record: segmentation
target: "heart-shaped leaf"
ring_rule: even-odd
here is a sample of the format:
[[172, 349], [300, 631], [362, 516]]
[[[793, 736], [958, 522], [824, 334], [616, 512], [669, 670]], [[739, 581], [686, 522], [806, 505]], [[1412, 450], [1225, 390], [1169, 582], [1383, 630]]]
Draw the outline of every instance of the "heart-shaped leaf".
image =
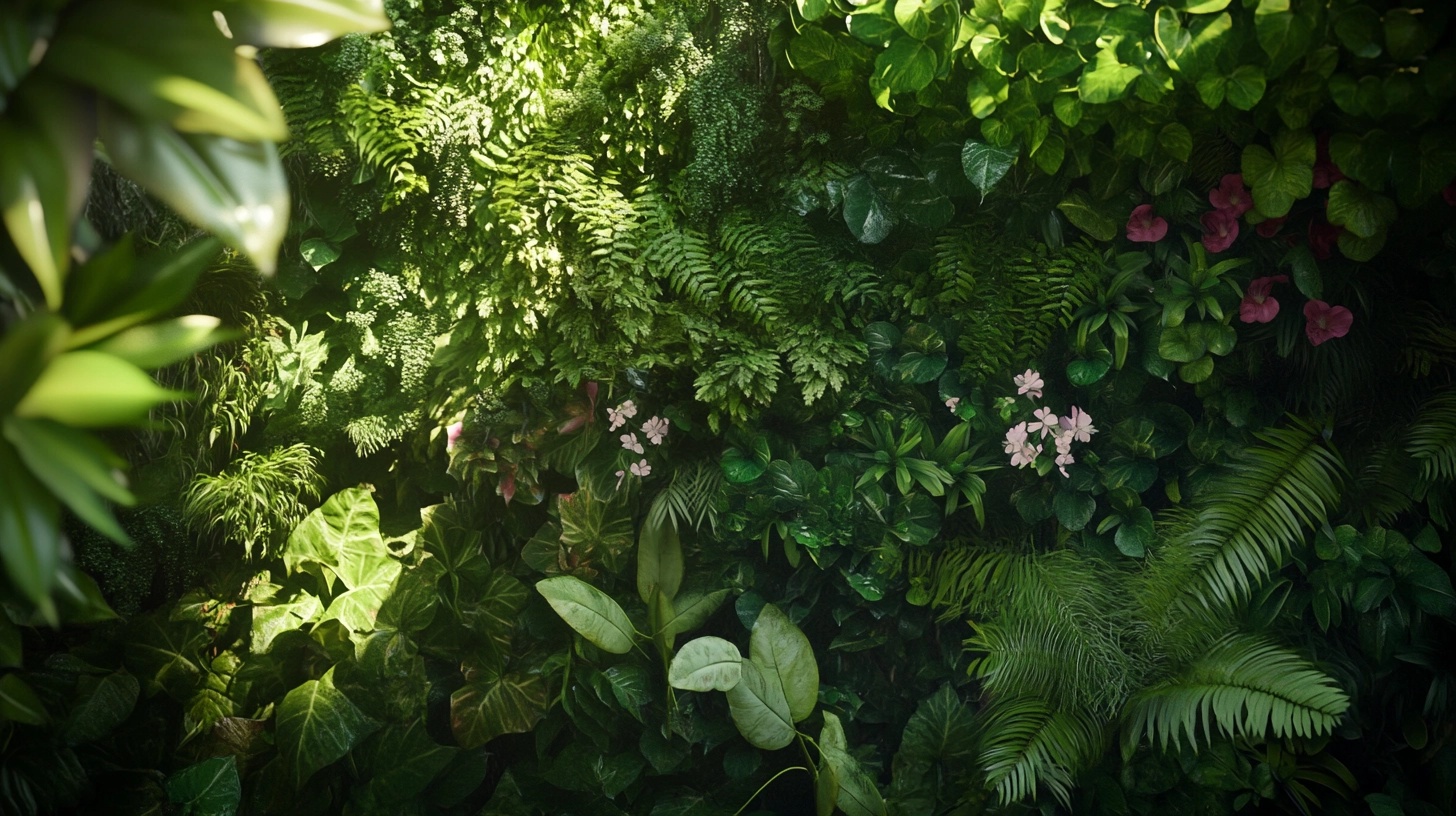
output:
[[314, 773], [341, 758], [379, 727], [379, 723], [367, 717], [343, 694], [333, 686], [333, 669], [329, 669], [319, 680], [310, 680], [288, 692], [277, 709], [277, 743], [294, 784], [301, 788]]

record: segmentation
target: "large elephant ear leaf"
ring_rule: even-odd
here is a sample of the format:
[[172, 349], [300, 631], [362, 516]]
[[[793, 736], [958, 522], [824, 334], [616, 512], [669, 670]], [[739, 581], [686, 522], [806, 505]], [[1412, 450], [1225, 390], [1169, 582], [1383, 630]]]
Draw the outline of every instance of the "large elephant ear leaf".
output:
[[107, 106], [101, 121], [101, 136], [114, 166], [187, 218], [246, 254], [265, 275], [274, 271], [281, 242], [287, 230], [289, 204], [286, 179], [273, 142], [247, 142], [209, 134], [184, 134], [165, 123], [141, 118], [114, 106]]
[[767, 676], [776, 677], [783, 690], [793, 722], [800, 722], [811, 714], [817, 702], [819, 673], [811, 645], [805, 635], [776, 607], [769, 603], [760, 613], [753, 627], [750, 643], [750, 659], [760, 667]]
[[317, 771], [343, 757], [366, 737], [380, 727], [379, 723], [364, 715], [333, 683], [333, 669], [329, 669], [321, 679], [308, 681], [292, 690], [284, 698], [277, 713], [277, 742], [295, 784], [300, 788]]
[[886, 816], [887, 806], [872, 778], [849, 752], [843, 728], [837, 716], [826, 710], [819, 744], [824, 764], [831, 768], [838, 783], [836, 802], [840, 810], [849, 816]]
[[539, 581], [535, 587], [547, 600], [560, 617], [579, 634], [603, 650], [616, 654], [624, 654], [630, 651], [633, 645], [635, 629], [622, 607], [613, 599], [597, 588], [573, 576], [559, 576]]

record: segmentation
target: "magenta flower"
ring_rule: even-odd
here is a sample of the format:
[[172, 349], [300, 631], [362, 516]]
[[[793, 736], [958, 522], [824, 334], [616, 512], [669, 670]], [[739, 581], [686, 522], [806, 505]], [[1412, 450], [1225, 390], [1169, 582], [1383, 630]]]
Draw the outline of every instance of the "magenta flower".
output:
[[1216, 210], [1228, 213], [1236, 218], [1253, 208], [1253, 204], [1250, 192], [1244, 186], [1241, 174], [1228, 174], [1223, 177], [1219, 186], [1211, 191], [1209, 195], [1209, 200]]
[[1345, 336], [1351, 327], [1354, 315], [1344, 306], [1332, 306], [1322, 300], [1311, 300], [1304, 306], [1304, 314], [1307, 320], [1306, 333], [1312, 345], [1317, 346], [1328, 340]]
[[1255, 279], [1251, 281], [1240, 304], [1240, 320], [1246, 323], [1267, 323], [1273, 320], [1279, 311], [1279, 302], [1271, 296], [1272, 284], [1288, 282], [1288, 275], [1276, 275]]
[[1200, 218], [1204, 231], [1202, 242], [1205, 249], [1211, 253], [1219, 253], [1229, 248], [1238, 236], [1239, 229], [1237, 216], [1233, 214], [1233, 210], [1214, 210], [1206, 213]]
[[447, 427], [447, 451], [453, 449], [463, 431], [463, 422], [457, 422]]
[[1168, 225], [1165, 219], [1154, 214], [1152, 204], [1143, 204], [1133, 209], [1126, 226], [1126, 234], [1128, 239], [1135, 242], [1157, 242], [1166, 236], [1168, 229]]
[[1029, 368], [1023, 374], [1014, 376], [1014, 383], [1018, 388], [1018, 395], [1027, 395], [1031, 398], [1038, 399], [1042, 396], [1042, 389], [1045, 385], [1039, 373]]
[[654, 416], [647, 421], [641, 428], [653, 445], [659, 445], [668, 433], [669, 420], [665, 418]]

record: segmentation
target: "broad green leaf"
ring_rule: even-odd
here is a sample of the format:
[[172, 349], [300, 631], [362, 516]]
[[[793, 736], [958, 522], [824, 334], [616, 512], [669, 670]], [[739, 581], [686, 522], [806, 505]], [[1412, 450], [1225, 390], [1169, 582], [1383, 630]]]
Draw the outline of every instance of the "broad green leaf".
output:
[[132, 675], [142, 680], [149, 696], [165, 690], [179, 700], [189, 699], [202, 675], [201, 654], [210, 641], [206, 632], [199, 624], [166, 621], [152, 615], [136, 622], [128, 632], [125, 665]]
[[651, 704], [655, 698], [648, 671], [640, 665], [620, 664], [611, 667], [603, 672], [610, 685], [612, 696], [622, 708], [640, 722], [644, 721], [642, 714]]
[[1384, 15], [1383, 26], [1386, 50], [1393, 59], [1402, 62], [1411, 62], [1416, 60], [1438, 41], [1444, 27], [1427, 22], [1429, 13], [1425, 8], [1390, 8]]
[[[435, 584], [444, 567], [429, 569], [422, 566], [401, 571], [377, 611], [377, 623], [379, 627], [405, 632], [418, 632], [427, 628], [434, 618], [440, 601], [440, 595]], [[438, 560], [431, 559], [424, 563], [438, 565]], [[525, 595], [523, 587], [520, 594]]]
[[46, 710], [35, 693], [18, 673], [9, 673], [0, 678], [0, 722], [12, 721], [37, 726], [44, 725], [48, 718]]
[[787, 57], [792, 66], [813, 80], [826, 83], [836, 81], [840, 71], [847, 66], [842, 48], [833, 36], [820, 27], [810, 26], [789, 42], [787, 49]]
[[1218, 12], [1224, 10], [1233, 0], [1174, 0], [1173, 6], [1192, 14], [1205, 14]]
[[1351, 180], [1340, 180], [1330, 187], [1326, 216], [1331, 224], [1340, 225], [1358, 238], [1371, 238], [1384, 230], [1395, 221], [1397, 214], [1396, 204], [1387, 197], [1374, 192]]
[[114, 166], [188, 219], [245, 253], [265, 275], [275, 271], [279, 247], [288, 227], [289, 205], [286, 181], [276, 148], [272, 142], [246, 142], [208, 134], [184, 134], [160, 122], [135, 118], [122, 110], [110, 110], [102, 119], [101, 134]]
[[1281, 266], [1290, 266], [1293, 282], [1302, 295], [1311, 299], [1322, 299], [1322, 279], [1317, 260], [1307, 245], [1303, 243], [1291, 250], [1281, 261]]
[[834, 771], [839, 783], [837, 805], [848, 816], [887, 816], [887, 806], [873, 779], [850, 753], [840, 720], [834, 713], [827, 711], [823, 715], [824, 723], [819, 742], [819, 746], [825, 761]]
[[937, 67], [937, 58], [934, 50], [924, 42], [909, 36], [901, 36], [894, 39], [887, 48], [879, 53], [875, 61], [875, 77], [892, 93], [913, 93], [924, 89], [934, 79]]
[[119, 358], [98, 351], [82, 350], [63, 353], [55, 357], [15, 408], [16, 416], [52, 419], [76, 427], [105, 427], [146, 422], [149, 411], [157, 405], [183, 398], [185, 394], [161, 388], [139, 368]]
[[366, 737], [380, 727], [377, 722], [367, 717], [343, 694], [334, 687], [333, 679], [334, 669], [330, 669], [318, 680], [309, 680], [288, 692], [277, 709], [276, 722], [277, 742], [290, 776], [296, 786], [302, 787], [315, 772], [343, 757]]
[[253, 607], [250, 647], [253, 654], [264, 654], [268, 652], [274, 639], [282, 633], [298, 629], [305, 623], [316, 622], [323, 612], [323, 607], [317, 597], [306, 592], [300, 592], [284, 604], [260, 605]]
[[881, 0], [854, 9], [845, 18], [847, 29], [854, 38], [870, 46], [881, 47], [887, 44], [891, 36], [899, 32], [899, 26], [890, 10], [895, 0]]
[[1114, 239], [1119, 231], [1117, 222], [1092, 204], [1082, 192], [1078, 191], [1072, 193], [1057, 205], [1057, 209], [1075, 226], [1096, 240], [1106, 242]]
[[1193, 145], [1193, 139], [1191, 133], [1186, 126], [1179, 123], [1170, 123], [1162, 128], [1158, 135], [1158, 146], [1170, 157], [1180, 162], [1187, 162], [1191, 156]]
[[289, 48], [313, 48], [331, 41], [344, 34], [381, 32], [390, 29], [390, 20], [384, 13], [383, 0], [232, 0], [221, 6], [234, 39], [239, 42], [262, 47]]
[[1266, 80], [1264, 72], [1261, 68], [1251, 65], [1242, 65], [1229, 74], [1226, 89], [1226, 97], [1230, 105], [1240, 110], [1251, 110], [1263, 97], [1266, 87]]
[[643, 603], [651, 603], [654, 595], [659, 592], [670, 600], [675, 598], [680, 588], [684, 572], [682, 550], [677, 530], [669, 521], [658, 524], [644, 523], [639, 536], [637, 559], [637, 588]]
[[981, 194], [982, 199], [1004, 178], [1017, 158], [1017, 150], [1010, 148], [996, 147], [973, 140], [967, 140], [962, 149], [962, 165], [966, 176]]
[[1286, 215], [1295, 201], [1308, 196], [1312, 188], [1316, 148], [1314, 136], [1306, 131], [1292, 131], [1284, 130], [1274, 137], [1272, 151], [1258, 145], [1247, 145], [1242, 154], [1241, 166], [1244, 182], [1250, 186], [1255, 205], [1264, 216], [1272, 218]]
[[222, 320], [214, 316], [197, 314], [138, 326], [123, 331], [92, 346], [91, 350], [112, 354], [142, 369], [156, 369], [181, 361], [215, 345], [241, 336], [238, 331], [220, 328]]
[[924, 0], [894, 0], [894, 16], [897, 23], [902, 30], [911, 37], [920, 40], [925, 40], [930, 31], [931, 24], [929, 12], [929, 4]]
[[1002, 0], [1002, 15], [1004, 19], [1015, 22], [1024, 30], [1030, 34], [1038, 28], [1045, 0]]
[[451, 695], [451, 729], [461, 746], [469, 750], [484, 745], [496, 737], [505, 734], [530, 732], [545, 714], [549, 705], [547, 684], [541, 676], [512, 673], [499, 678], [471, 681]]
[[625, 654], [632, 649], [635, 630], [625, 612], [616, 601], [597, 588], [573, 576], [559, 576], [538, 581], [536, 588], [565, 622], [586, 639], [604, 650], [616, 654]]
[[821, 750], [821, 755], [815, 787], [816, 816], [831, 816], [836, 811], [839, 792], [839, 781], [833, 766]]
[[350, 579], [355, 582], [349, 590], [336, 596], [330, 603], [319, 623], [336, 619], [355, 632], [368, 632], [374, 629], [379, 611], [402, 569], [400, 562], [386, 556], [369, 560]]
[[674, 600], [674, 616], [662, 622], [662, 631], [672, 636], [688, 633], [702, 626], [727, 598], [731, 591], [727, 589], [722, 589], [707, 593], [688, 593]]
[[712, 690], [727, 692], [737, 685], [741, 677], [742, 656], [736, 645], [724, 639], [710, 636], [697, 638], [683, 645], [670, 663], [668, 675], [669, 683], [675, 688], [692, 691], [706, 692]]
[[231, 651], [218, 655], [213, 661], [201, 686], [186, 703], [183, 716], [184, 744], [206, 731], [212, 729], [217, 723], [238, 713], [237, 706], [229, 695], [230, 687], [243, 662]]
[[1388, 230], [1382, 229], [1371, 236], [1362, 238], [1349, 231], [1341, 232], [1337, 243], [1341, 252], [1346, 258], [1358, 262], [1368, 261], [1375, 257], [1385, 245], [1388, 235]]
[[387, 572], [388, 582], [398, 574], [398, 562], [391, 559], [379, 531], [379, 511], [368, 488], [358, 487], [340, 491], [329, 497], [322, 506], [311, 512], [291, 533], [283, 549], [283, 560], [290, 573], [314, 567], [325, 567], [342, 581], [347, 589], [378, 586]]
[[805, 20], [810, 21], [815, 21], [823, 17], [829, 10], [829, 4], [828, 0], [795, 0], [796, 7]]
[[1066, 369], [1068, 378], [1071, 383], [1079, 387], [1086, 387], [1094, 384], [1102, 379], [1111, 368], [1111, 361], [1095, 358], [1093, 359], [1080, 359], [1069, 362]]
[[60, 737], [72, 746], [96, 741], [110, 733], [129, 717], [135, 707], [141, 686], [134, 676], [121, 672], [115, 672], [101, 677], [83, 676], [78, 680], [77, 697], [59, 731]]
[[793, 722], [801, 721], [811, 714], [817, 702], [819, 682], [819, 673], [812, 647], [807, 638], [775, 605], [769, 604], [764, 606], [753, 627], [750, 643], [750, 659], [763, 669], [765, 677], [771, 680], [776, 679], [782, 688]]
[[0, 414], [9, 414], [44, 372], [52, 359], [64, 349], [70, 333], [66, 321], [47, 311], [36, 311], [26, 318], [8, 326], [4, 335], [0, 335]]
[[175, 773], [167, 779], [166, 788], [169, 802], [182, 806], [182, 812], [191, 816], [233, 816], [238, 810], [242, 797], [242, 787], [234, 756], [228, 755], [207, 760], [190, 766]]
[[528, 600], [528, 591], [525, 585], [501, 567], [490, 571], [480, 590], [480, 600], [469, 603], [461, 603], [459, 610], [463, 621], [468, 628], [488, 639], [501, 656], [507, 657], [512, 638], [518, 623], [518, 619]]
[[1114, 542], [1119, 551], [1132, 558], [1142, 558], [1155, 542], [1154, 526], [1151, 512], [1145, 507], [1139, 506], [1132, 510], [1117, 529]]
[[1349, 5], [1335, 13], [1333, 17], [1333, 30], [1342, 45], [1353, 54], [1361, 58], [1370, 59], [1378, 57], [1381, 52], [1381, 22], [1380, 15], [1376, 10], [1365, 5]]
[[1186, 383], [1194, 384], [1206, 381], [1213, 373], [1215, 366], [1214, 359], [1210, 356], [1205, 356], [1193, 361], [1180, 364], [1178, 368], [1179, 377]]
[[3, 432], [32, 474], [84, 522], [120, 544], [129, 545], [130, 539], [111, 513], [107, 500], [130, 506], [136, 501], [123, 484], [119, 471], [126, 463], [103, 443], [87, 432], [48, 420], [29, 420], [11, 415], [3, 420]]
[[784, 692], [776, 674], [771, 675], [761, 670], [753, 660], [743, 661], [740, 681], [727, 692], [731, 716], [738, 730], [751, 745], [766, 750], [776, 750], [792, 743], [795, 731]]
[[169, 311], [182, 302], [199, 276], [212, 262], [222, 249], [222, 243], [209, 237], [192, 241], [176, 250], [154, 252], [140, 259], [131, 252], [129, 240], [124, 240], [107, 253], [92, 260], [77, 270], [67, 300], [67, 310], [80, 325], [71, 339], [71, 346], [78, 347], [97, 342], [122, 330]]
[[902, 382], [913, 384], [922, 384], [936, 380], [945, 370], [947, 362], [946, 354], [925, 354], [913, 351], [905, 353], [895, 365], [894, 369]]
[[871, 244], [878, 243], [888, 236], [894, 224], [894, 219], [886, 203], [875, 189], [867, 174], [858, 174], [845, 185], [844, 192], [843, 217], [852, 234], [862, 243]]
[[1260, 45], [1269, 58], [1266, 71], [1270, 77], [1277, 77], [1296, 62], [1305, 56], [1314, 42], [1315, 31], [1321, 21], [1318, 7], [1310, 0], [1259, 0], [1254, 16], [1256, 34]]
[[1077, 86], [1079, 96], [1085, 104], [1103, 104], [1119, 100], [1127, 96], [1135, 80], [1142, 76], [1142, 70], [1136, 67], [1120, 63], [1114, 49], [1109, 47], [1099, 51], [1092, 66], [1083, 70], [1079, 77]]
[[60, 508], [56, 501], [30, 473], [9, 443], [0, 438], [0, 558], [3, 562], [6, 575], [19, 592], [39, 609], [48, 622], [58, 625], [56, 606], [50, 595], [56, 581], [63, 543], [60, 531]]
[[1074, 532], [1083, 529], [1091, 519], [1096, 509], [1096, 500], [1091, 496], [1077, 491], [1061, 490], [1056, 494], [1053, 504], [1059, 523], [1066, 529]]
[[767, 465], [750, 457], [737, 447], [730, 447], [724, 451], [721, 462], [722, 469], [727, 480], [733, 484], [745, 484], [753, 482], [765, 471]]
[[975, 719], [969, 708], [962, 703], [952, 686], [947, 682], [934, 694], [921, 702], [906, 723], [897, 758], [901, 755], [920, 761], [943, 761], [951, 763], [971, 756], [975, 750], [977, 736]]

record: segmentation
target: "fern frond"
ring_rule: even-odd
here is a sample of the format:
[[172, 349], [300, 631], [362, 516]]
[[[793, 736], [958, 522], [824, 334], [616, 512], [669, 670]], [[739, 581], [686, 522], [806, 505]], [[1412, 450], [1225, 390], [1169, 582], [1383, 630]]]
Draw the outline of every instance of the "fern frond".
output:
[[1132, 697], [1125, 711], [1125, 739], [1131, 748], [1145, 736], [1165, 747], [1179, 747], [1185, 737], [1196, 750], [1200, 735], [1205, 742], [1212, 742], [1215, 727], [1223, 736], [1256, 739], [1295, 737], [1310, 738], [1331, 733], [1338, 719], [1349, 707], [1350, 699], [1334, 680], [1296, 653], [1248, 634], [1232, 634], [1214, 645], [1176, 677], [1153, 686]]
[[723, 470], [714, 462], [698, 461], [693, 466], [676, 468], [672, 480], [655, 498], [647, 516], [647, 526], [660, 526], [669, 521], [679, 531], [690, 528], [700, 530], [706, 525], [715, 532], [718, 513], [718, 502], [723, 490]]
[[1407, 452], [1421, 464], [1421, 476], [1426, 482], [1456, 479], [1456, 391], [1439, 394], [1426, 401], [1419, 415], [1407, 432]]
[[986, 736], [978, 759], [988, 787], [995, 791], [1001, 803], [1006, 805], [1032, 797], [1042, 785], [1065, 807], [1070, 807], [1070, 793], [1076, 774], [1096, 759], [1104, 749], [1103, 725], [1079, 710], [1055, 710], [1044, 701], [1027, 697], [995, 703], [984, 730]]
[[1248, 597], [1266, 577], [1283, 566], [1293, 544], [1303, 539], [1305, 532], [1325, 522], [1339, 500], [1346, 468], [1338, 455], [1322, 443], [1320, 430], [1296, 419], [1290, 427], [1269, 429], [1257, 435], [1263, 444], [1245, 450], [1230, 473], [1215, 482], [1197, 503], [1196, 523], [1169, 546], [1190, 551], [1195, 571], [1183, 592], [1185, 598], [1203, 607], [1228, 607]]

